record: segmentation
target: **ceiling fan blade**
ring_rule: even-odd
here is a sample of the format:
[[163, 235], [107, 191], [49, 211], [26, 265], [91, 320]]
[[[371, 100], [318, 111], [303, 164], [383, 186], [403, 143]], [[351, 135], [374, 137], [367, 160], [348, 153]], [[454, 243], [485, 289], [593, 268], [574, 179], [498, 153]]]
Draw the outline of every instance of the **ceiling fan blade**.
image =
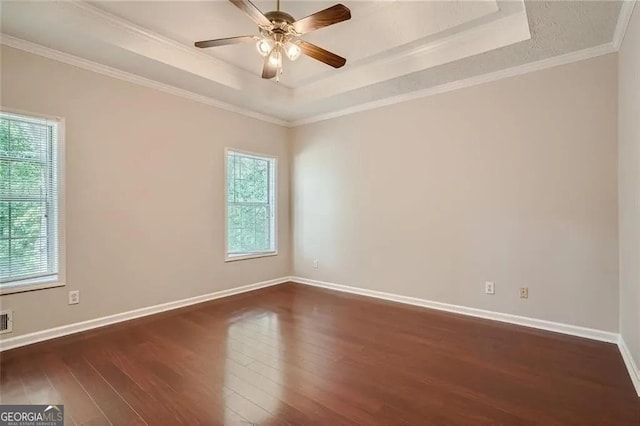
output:
[[292, 24], [294, 28], [298, 33], [303, 34], [347, 20], [351, 19], [351, 12], [347, 7], [341, 4], [338, 4], [308, 16], [297, 21]]
[[236, 36], [238, 37], [233, 37], [202, 41], [194, 42], [195, 47], [202, 48], [216, 47], [219, 46], [234, 44], [254, 41], [254, 36]]
[[232, 3], [241, 10], [247, 15], [257, 24], [261, 26], [269, 26], [272, 24], [269, 20], [251, 1], [247, 0], [230, 0], [231, 4]]
[[271, 55], [265, 56], [262, 77], [264, 79], [269, 79], [274, 78], [277, 74], [277, 67], [271, 63], [269, 59]]
[[346, 59], [324, 49], [311, 43], [302, 40], [298, 42], [302, 52], [308, 56], [319, 61], [327, 64], [335, 68], [339, 68], [345, 65]]

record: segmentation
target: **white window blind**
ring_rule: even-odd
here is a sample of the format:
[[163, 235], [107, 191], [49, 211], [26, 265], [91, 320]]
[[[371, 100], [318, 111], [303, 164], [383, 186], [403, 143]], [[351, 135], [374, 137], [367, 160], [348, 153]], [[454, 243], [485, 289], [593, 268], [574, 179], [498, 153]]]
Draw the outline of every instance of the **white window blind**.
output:
[[46, 279], [57, 279], [59, 246], [58, 237], [58, 176], [57, 163], [58, 124], [54, 121], [0, 112], [0, 288], [31, 280]]
[[276, 158], [228, 150], [227, 155], [227, 259], [250, 257], [254, 255], [275, 254], [276, 250], [275, 220], [276, 220], [275, 192]]

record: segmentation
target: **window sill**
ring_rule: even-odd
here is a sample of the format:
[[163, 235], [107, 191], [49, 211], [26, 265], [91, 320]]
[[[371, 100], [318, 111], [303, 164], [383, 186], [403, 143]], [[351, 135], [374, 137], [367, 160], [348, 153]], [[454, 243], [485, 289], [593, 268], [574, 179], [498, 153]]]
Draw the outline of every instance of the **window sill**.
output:
[[65, 282], [60, 282], [58, 277], [54, 278], [45, 278], [28, 280], [12, 283], [0, 284], [0, 295], [4, 295], [39, 290], [64, 286]]
[[225, 262], [232, 262], [241, 260], [245, 260], [266, 257], [277, 256], [278, 252], [274, 251], [275, 252], [268, 252], [256, 253], [237, 255], [227, 255], [225, 259]]

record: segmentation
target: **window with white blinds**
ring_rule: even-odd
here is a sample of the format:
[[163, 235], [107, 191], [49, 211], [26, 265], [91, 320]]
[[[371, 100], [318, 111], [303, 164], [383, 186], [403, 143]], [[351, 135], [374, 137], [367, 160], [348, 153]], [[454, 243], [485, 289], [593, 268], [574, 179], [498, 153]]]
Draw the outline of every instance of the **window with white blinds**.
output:
[[276, 185], [276, 158], [235, 151], [227, 150], [226, 179], [227, 220], [226, 227], [227, 242], [226, 255], [227, 260], [234, 260], [276, 254]]
[[58, 125], [56, 121], [0, 112], [0, 290], [17, 285], [58, 280], [59, 269], [58, 210]]

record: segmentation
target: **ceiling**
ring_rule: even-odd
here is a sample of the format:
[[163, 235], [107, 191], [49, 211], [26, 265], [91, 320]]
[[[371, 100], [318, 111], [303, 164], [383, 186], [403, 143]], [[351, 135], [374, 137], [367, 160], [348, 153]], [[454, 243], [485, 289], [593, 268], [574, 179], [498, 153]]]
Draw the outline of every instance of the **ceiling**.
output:
[[[294, 62], [285, 61], [281, 83], [260, 78], [262, 60], [251, 43], [204, 49], [193, 48], [193, 41], [258, 33], [255, 24], [228, 1], [148, 1], [44, 2], [4, 1], [0, 2], [2, 42], [19, 48], [25, 46], [58, 58], [81, 58], [76, 62], [86, 65], [87, 60], [135, 76], [200, 100], [276, 122], [302, 122], [382, 103], [481, 75], [612, 44], [622, 11], [631, 12], [618, 1], [525, 1], [520, 0], [434, 1], [347, 1], [342, 2], [353, 12], [351, 20], [308, 34], [302, 38], [348, 58], [347, 66], [336, 70], [305, 56]], [[283, 0], [280, 8], [298, 19], [330, 6], [336, 2]], [[256, 6], [264, 12], [275, 9], [275, 1], [255, 1]]]

